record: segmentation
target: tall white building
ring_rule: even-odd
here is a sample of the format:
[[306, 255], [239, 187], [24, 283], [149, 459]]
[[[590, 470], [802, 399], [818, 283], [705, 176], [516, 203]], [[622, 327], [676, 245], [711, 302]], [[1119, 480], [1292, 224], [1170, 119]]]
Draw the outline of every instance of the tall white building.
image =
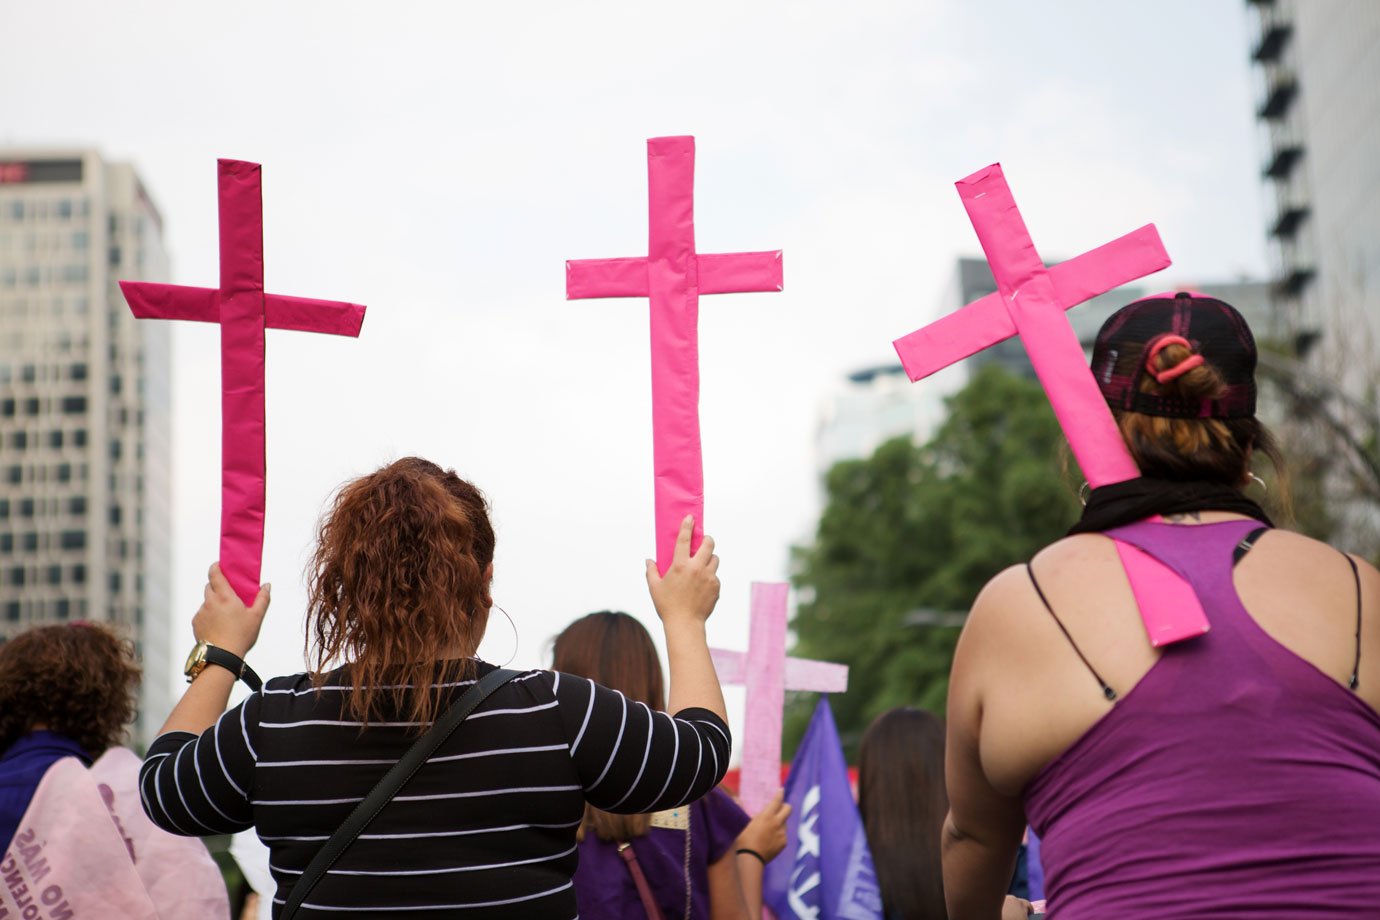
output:
[[170, 345], [167, 324], [135, 321], [117, 287], [118, 279], [167, 280], [168, 270], [159, 213], [131, 165], [107, 162], [91, 150], [0, 150], [0, 642], [33, 625], [83, 620], [110, 623], [137, 642], [145, 668], [137, 738], [147, 743], [171, 707], [170, 588]]
[[1269, 234], [1274, 245], [1278, 303], [1300, 356], [1314, 356], [1318, 365], [1343, 372], [1346, 389], [1354, 396], [1373, 397], [1380, 345], [1380, 3], [1375, 0], [1246, 0], [1256, 25], [1251, 53], [1260, 81], [1257, 112], [1265, 147], [1262, 169], [1272, 200]]

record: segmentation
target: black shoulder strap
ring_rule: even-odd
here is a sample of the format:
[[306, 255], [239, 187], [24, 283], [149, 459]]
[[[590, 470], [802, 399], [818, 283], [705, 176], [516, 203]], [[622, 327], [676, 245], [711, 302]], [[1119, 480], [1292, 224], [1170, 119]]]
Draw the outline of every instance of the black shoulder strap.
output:
[[1233, 567], [1240, 563], [1251, 550], [1261, 536], [1271, 529], [1265, 525], [1251, 530], [1233, 549]]
[[1356, 620], [1355, 639], [1356, 643], [1355, 654], [1352, 672], [1348, 682], [1348, 687], [1354, 691], [1359, 688], [1359, 666], [1361, 651], [1362, 605], [1361, 586], [1358, 568], [1354, 559], [1348, 554], [1343, 554], [1349, 564], [1353, 574], [1356, 591]]
[[314, 887], [386, 805], [408, 782], [453, 732], [490, 694], [522, 673], [517, 670], [497, 668], [474, 683], [465, 692], [402, 757], [387, 773], [324, 844], [296, 882], [280, 915], [280, 920], [291, 920]]
[[1115, 690], [1106, 683], [1084, 655], [1048, 601], [1041, 587], [1035, 577], [1032, 566], [1027, 562], [1026, 567], [1029, 578], [1039, 598], [1081, 661], [1100, 685], [1104, 698], [1109, 701], [1114, 701], [1118, 698]]

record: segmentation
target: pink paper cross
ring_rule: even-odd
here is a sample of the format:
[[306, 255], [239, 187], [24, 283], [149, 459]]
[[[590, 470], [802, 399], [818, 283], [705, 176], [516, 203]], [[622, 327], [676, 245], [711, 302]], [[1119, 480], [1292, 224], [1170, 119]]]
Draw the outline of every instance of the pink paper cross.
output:
[[[999, 166], [994, 164], [956, 183], [997, 282], [999, 291], [893, 343], [913, 381], [1018, 333], [1085, 477], [1093, 488], [1140, 476], [1087, 364], [1084, 353], [1064, 311], [1085, 300], [1171, 264], [1152, 224], [1068, 262], [1047, 269], [1034, 246]], [[1210, 626], [1192, 587], [1164, 564], [1131, 545], [1114, 541], [1152, 644], [1159, 646], [1204, 634]]]
[[700, 294], [779, 291], [783, 287], [782, 252], [776, 251], [701, 255], [695, 251], [693, 212], [694, 138], [687, 136], [652, 138], [647, 143], [649, 191], [649, 249], [646, 257], [567, 261], [567, 298], [648, 297], [650, 302], [655, 510], [657, 562], [662, 575], [670, 565], [680, 524], [687, 514], [695, 516], [692, 550], [697, 549], [703, 534], [703, 474], [699, 420], [698, 303]]
[[263, 226], [260, 164], [222, 159], [218, 163], [221, 281], [218, 289], [138, 282], [120, 281], [120, 287], [136, 318], [186, 320], [221, 324], [222, 414], [222, 517], [219, 561], [233, 589], [247, 605], [258, 592], [263, 545], [266, 481], [265, 407], [265, 328], [358, 336], [366, 307], [357, 304], [266, 294], [264, 290]]
[[768, 803], [780, 785], [783, 710], [786, 690], [829, 693], [847, 691], [848, 669], [846, 665], [789, 657], [785, 654], [788, 588], [786, 583], [752, 583], [751, 594], [750, 637], [747, 653], [711, 648], [711, 655], [721, 683], [746, 686], [746, 714], [740, 775], [740, 801], [751, 815]]

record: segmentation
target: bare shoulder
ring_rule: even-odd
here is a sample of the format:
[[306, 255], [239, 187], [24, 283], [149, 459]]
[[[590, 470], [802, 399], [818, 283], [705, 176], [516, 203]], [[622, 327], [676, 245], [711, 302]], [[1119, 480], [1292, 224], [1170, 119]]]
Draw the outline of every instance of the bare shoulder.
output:
[[1246, 571], [1269, 578], [1284, 578], [1325, 590], [1329, 587], [1344, 589], [1341, 593], [1350, 596], [1352, 589], [1346, 558], [1354, 562], [1362, 587], [1362, 595], [1368, 606], [1372, 604], [1380, 605], [1380, 574], [1373, 565], [1361, 557], [1344, 552], [1326, 543], [1290, 530], [1275, 529], [1259, 542], [1243, 562], [1243, 568], [1251, 562], [1251, 556], [1257, 557], [1258, 563]]

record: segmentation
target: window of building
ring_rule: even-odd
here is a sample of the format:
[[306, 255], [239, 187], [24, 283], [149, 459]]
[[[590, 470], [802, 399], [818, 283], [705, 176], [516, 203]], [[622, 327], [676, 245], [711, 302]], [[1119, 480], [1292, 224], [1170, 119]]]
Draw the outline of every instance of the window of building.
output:
[[110, 393], [119, 395], [122, 391], [122, 380], [121, 375], [113, 375], [110, 379]]
[[57, 217], [64, 219], [71, 219], [73, 212], [73, 202], [69, 199], [64, 199], [57, 202]]
[[65, 598], [59, 598], [54, 602], [53, 611], [57, 620], [67, 620], [70, 616], [71, 605], [69, 599]]
[[73, 432], [73, 446], [80, 448], [87, 446], [87, 432], [83, 429], [78, 429]]
[[13, 552], [14, 542], [14, 538], [12, 534], [8, 533], [0, 533], [0, 554], [9, 554]]
[[24, 586], [26, 570], [23, 566], [16, 566], [8, 569], [8, 580], [11, 585], [18, 586]]
[[16, 405], [16, 400], [12, 398], [6, 398], [0, 401], [0, 416], [13, 417], [15, 413]]
[[19, 602], [15, 601], [8, 601], [4, 607], [5, 619], [10, 622], [18, 622], [20, 619], [20, 614], [21, 606]]
[[29, 397], [24, 402], [24, 410], [26, 415], [35, 416], [39, 414], [40, 410], [40, 400], [36, 397]]
[[20, 376], [22, 381], [28, 383], [33, 383], [36, 378], [36, 367], [32, 364], [27, 364], [22, 366]]
[[84, 564], [73, 565], [70, 571], [71, 579], [74, 584], [85, 584], [86, 580], [86, 568]]
[[47, 579], [47, 583], [51, 585], [57, 585], [61, 584], [62, 578], [62, 567], [59, 565], [49, 565], [46, 571]]
[[62, 430], [55, 429], [49, 432], [48, 439], [48, 446], [53, 449], [58, 449], [62, 448], [64, 439]]
[[71, 233], [71, 243], [73, 248], [79, 251], [83, 251], [87, 249], [89, 242], [89, 234], [84, 230], [79, 230]]
[[21, 538], [21, 546], [24, 551], [29, 552], [34, 552], [38, 550], [39, 544], [39, 533], [31, 531], [23, 534]]
[[23, 470], [22, 466], [16, 465], [11, 465], [6, 472], [6, 478], [9, 484], [18, 484], [22, 482], [23, 478]]
[[69, 513], [75, 516], [84, 516], [87, 509], [87, 498], [83, 495], [76, 495], [68, 498], [68, 509]]
[[18, 506], [18, 512], [20, 517], [26, 518], [30, 518], [34, 517], [35, 499], [27, 497], [19, 499]]
[[67, 396], [62, 399], [61, 406], [64, 414], [81, 414], [87, 412], [87, 400], [85, 396]]
[[59, 541], [61, 550], [80, 550], [85, 548], [86, 544], [86, 532], [83, 530], [67, 530], [61, 532]]
[[122, 514], [122, 510], [121, 506], [117, 504], [112, 504], [109, 509], [109, 521], [111, 525], [118, 526], [121, 524]]
[[11, 440], [11, 445], [16, 450], [23, 450], [27, 448], [27, 431], [20, 430], [12, 433]]
[[7, 499], [0, 499], [0, 520], [8, 519], [10, 514], [10, 501]]
[[117, 594], [121, 592], [122, 588], [122, 580], [121, 573], [117, 571], [110, 572], [108, 581], [109, 585], [109, 589], [112, 594]]
[[88, 375], [88, 366], [84, 363], [73, 363], [69, 369], [69, 373], [70, 379], [79, 381], [86, 380]]
[[112, 460], [117, 461], [121, 459], [122, 455], [122, 442], [117, 439], [112, 439], [109, 443], [109, 453]]

